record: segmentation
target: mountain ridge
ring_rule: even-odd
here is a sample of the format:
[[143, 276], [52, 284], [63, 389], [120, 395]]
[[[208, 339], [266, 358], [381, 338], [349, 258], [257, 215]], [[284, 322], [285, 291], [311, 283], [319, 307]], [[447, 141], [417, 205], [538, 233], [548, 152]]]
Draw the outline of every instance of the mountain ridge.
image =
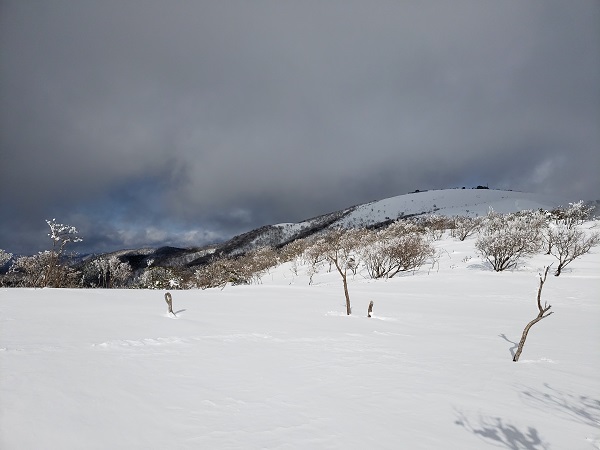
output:
[[152, 266], [176, 267], [181, 266], [190, 267], [201, 266], [216, 257], [237, 256], [262, 246], [280, 248], [293, 241], [310, 236], [332, 227], [343, 227], [348, 228], [385, 226], [395, 220], [434, 214], [446, 216], [483, 216], [491, 209], [501, 213], [507, 213], [530, 209], [554, 209], [562, 204], [548, 196], [525, 192], [480, 188], [476, 189], [450, 189], [418, 191], [356, 205], [321, 215], [295, 223], [281, 223], [262, 226], [237, 235], [221, 243], [192, 248], [162, 247], [155, 249], [122, 250], [104, 255], [116, 255], [124, 262], [129, 262], [134, 270]]

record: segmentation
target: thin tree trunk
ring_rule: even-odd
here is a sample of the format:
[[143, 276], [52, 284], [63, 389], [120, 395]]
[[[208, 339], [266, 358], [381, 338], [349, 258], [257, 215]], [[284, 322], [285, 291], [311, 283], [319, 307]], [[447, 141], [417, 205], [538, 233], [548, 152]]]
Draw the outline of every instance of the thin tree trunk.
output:
[[524, 330], [520, 341], [518, 345], [518, 348], [513, 358], [513, 362], [517, 362], [522, 352], [528, 333], [531, 327], [536, 323], [540, 321], [543, 317], [538, 316], [534, 319], [528, 323]]
[[548, 312], [552, 306], [545, 304], [543, 308], [541, 305], [541, 297], [542, 289], [546, 279], [550, 266], [546, 267], [543, 277], [540, 273], [540, 283], [537, 296], [538, 316], [527, 324], [524, 330], [516, 352], [513, 358], [514, 363], [518, 361], [523, 349], [529, 331], [532, 326], [544, 318], [546, 318], [554, 312]]
[[345, 271], [342, 275], [344, 291], [346, 302], [347, 315], [351, 315], [350, 297], [349, 296], [347, 281], [347, 275]]

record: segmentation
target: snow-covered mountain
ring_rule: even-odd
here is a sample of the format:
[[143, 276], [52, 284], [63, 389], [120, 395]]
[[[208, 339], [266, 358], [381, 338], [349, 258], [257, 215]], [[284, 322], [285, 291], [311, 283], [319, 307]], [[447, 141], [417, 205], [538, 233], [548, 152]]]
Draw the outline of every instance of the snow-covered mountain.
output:
[[340, 225], [349, 226], [371, 226], [389, 220], [394, 220], [398, 218], [418, 216], [426, 214], [436, 214], [446, 216], [481, 216], [487, 214], [490, 209], [500, 213], [508, 213], [524, 210], [551, 209], [560, 205], [552, 199], [536, 194], [511, 191], [480, 189], [447, 189], [418, 192], [389, 198], [360, 205], [355, 208], [339, 222]]
[[216, 251], [225, 254], [240, 253], [262, 245], [280, 246], [297, 239], [305, 237], [330, 227], [374, 227], [393, 220], [435, 214], [446, 216], [484, 216], [492, 209], [501, 213], [507, 213], [525, 210], [548, 209], [556, 208], [560, 204], [551, 198], [537, 194], [509, 191], [482, 189], [448, 189], [416, 192], [358, 205], [306, 220], [299, 223], [285, 223], [266, 226], [235, 237], [219, 247]]
[[152, 250], [145, 249], [118, 252], [121, 259], [127, 261], [135, 268], [145, 267], [151, 260], [154, 265], [169, 266], [193, 266], [202, 265], [215, 255], [234, 255], [243, 253], [261, 246], [280, 247], [295, 240], [309, 236], [331, 227], [374, 227], [399, 218], [407, 218], [433, 214], [448, 216], [483, 216], [491, 209], [501, 213], [517, 212], [523, 210], [550, 209], [560, 206], [560, 202], [550, 197], [531, 193], [485, 189], [447, 189], [443, 190], [420, 191], [353, 206], [305, 220], [298, 223], [283, 223], [263, 226], [236, 236], [225, 242], [207, 247], [190, 249], [168, 247]]

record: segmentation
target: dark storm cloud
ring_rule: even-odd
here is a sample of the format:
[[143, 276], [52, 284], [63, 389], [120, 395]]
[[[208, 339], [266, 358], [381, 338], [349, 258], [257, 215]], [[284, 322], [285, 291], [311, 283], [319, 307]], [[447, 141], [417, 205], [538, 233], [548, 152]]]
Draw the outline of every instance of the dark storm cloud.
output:
[[358, 203], [424, 189], [482, 185], [558, 195], [572, 200], [600, 197], [597, 169], [600, 162], [600, 3], [591, 0], [572, 3], [540, 1], [514, 2], [320, 2], [54, 1], [4, 1], [0, 6], [0, 122], [1, 177], [0, 248], [24, 253], [45, 248], [45, 217], [77, 225], [86, 239], [79, 249], [109, 249], [147, 245], [200, 245], [268, 223], [295, 221]]

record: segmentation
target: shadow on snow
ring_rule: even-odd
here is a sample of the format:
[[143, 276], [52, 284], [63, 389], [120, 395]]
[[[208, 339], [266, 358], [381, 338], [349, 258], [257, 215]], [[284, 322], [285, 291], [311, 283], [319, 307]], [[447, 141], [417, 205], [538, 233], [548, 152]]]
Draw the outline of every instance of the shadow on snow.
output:
[[540, 410], [553, 412], [559, 415], [577, 422], [600, 429], [600, 400], [592, 398], [588, 396], [570, 393], [553, 388], [545, 382], [542, 389], [527, 388], [521, 393], [521, 397], [524, 402]]
[[548, 444], [544, 443], [537, 430], [532, 427], [528, 427], [526, 431], [518, 429], [516, 426], [504, 422], [502, 418], [485, 416], [479, 416], [478, 423], [472, 424], [463, 413], [458, 412], [458, 417], [455, 423], [484, 441], [495, 446], [501, 446], [511, 450], [549, 450]]
[[511, 357], [514, 358], [516, 351], [516, 350], [518, 347], [518, 343], [512, 341], [507, 338], [505, 334], [500, 334], [499, 337], [500, 337], [509, 343], [513, 344], [513, 345], [509, 350], [511, 354]]

